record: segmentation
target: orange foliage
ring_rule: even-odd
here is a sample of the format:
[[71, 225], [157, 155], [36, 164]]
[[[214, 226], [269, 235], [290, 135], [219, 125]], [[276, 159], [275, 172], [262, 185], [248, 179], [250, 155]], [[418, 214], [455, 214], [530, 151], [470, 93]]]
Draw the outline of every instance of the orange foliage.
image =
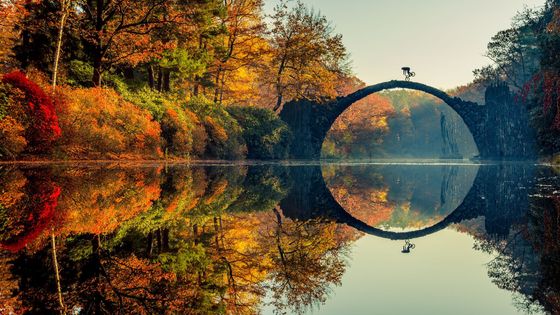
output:
[[219, 124], [211, 117], [207, 115], [204, 119], [205, 124], [208, 130], [211, 137], [220, 141], [221, 142], [226, 142], [228, 139], [228, 135], [225, 129]]
[[[20, 24], [21, 21], [27, 13], [24, 7], [25, 3], [31, 1], [25, 0], [14, 0], [10, 1], [0, 1], [0, 65], [5, 64], [11, 64], [12, 49], [18, 39], [19, 33], [15, 27], [15, 26]], [[7, 69], [0, 69], [1, 71]]]
[[371, 226], [376, 226], [391, 219], [395, 204], [387, 200], [388, 188], [386, 187], [380, 189], [376, 189], [372, 187], [368, 187], [364, 189], [353, 188], [351, 194], [348, 193], [348, 189], [343, 185], [339, 186], [329, 187], [330, 190], [333, 196], [341, 206], [353, 216]]
[[122, 97], [112, 90], [100, 88], [87, 89], [83, 88], [76, 89], [64, 88], [58, 107], [61, 116], [60, 123], [65, 136], [60, 145], [61, 150], [70, 157], [85, 158], [162, 157], [160, 136], [161, 132], [159, 124], [152, 120], [152, 116], [147, 111], [140, 109], [131, 103], [124, 101]]
[[141, 169], [105, 170], [88, 170], [84, 169], [70, 172], [63, 175], [65, 180], [63, 186], [64, 192], [61, 198], [59, 208], [64, 218], [64, 225], [62, 233], [78, 234], [83, 233], [102, 234], [112, 232], [124, 222], [149, 209], [154, 201], [158, 199], [160, 195], [159, 179], [154, 170], [146, 171]]
[[[348, 129], [355, 130], [377, 130], [388, 131], [387, 118], [395, 114], [395, 110], [389, 99], [379, 94], [372, 94], [356, 102], [341, 115], [337, 119], [330, 130], [337, 132], [343, 132]], [[356, 78], [348, 78], [341, 81], [337, 89], [338, 95], [347, 95], [365, 87], [365, 83]]]

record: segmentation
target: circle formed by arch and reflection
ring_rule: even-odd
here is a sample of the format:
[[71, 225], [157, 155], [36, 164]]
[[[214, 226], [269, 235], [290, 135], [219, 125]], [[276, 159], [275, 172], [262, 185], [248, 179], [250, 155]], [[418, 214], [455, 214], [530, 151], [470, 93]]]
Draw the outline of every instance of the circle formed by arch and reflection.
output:
[[446, 217], [459, 207], [471, 189], [478, 172], [479, 165], [428, 163], [419, 167], [417, 164], [388, 164], [384, 163], [350, 164], [329, 163], [322, 165], [323, 180], [333, 199], [352, 217], [368, 226], [372, 226], [385, 231], [391, 230], [420, 229], [427, 227]]
[[353, 227], [359, 231], [375, 236], [393, 240], [404, 240], [422, 237], [434, 233], [463, 220], [478, 217], [477, 211], [485, 201], [481, 187], [484, 179], [478, 169], [476, 176], [469, 191], [456, 209], [440, 221], [435, 224], [419, 230], [403, 232], [386, 231], [369, 225], [348, 213], [336, 200], [329, 190], [324, 180], [320, 165], [304, 165], [290, 167], [290, 174], [292, 185], [290, 192], [279, 204], [283, 212], [287, 217], [303, 220], [320, 217]]

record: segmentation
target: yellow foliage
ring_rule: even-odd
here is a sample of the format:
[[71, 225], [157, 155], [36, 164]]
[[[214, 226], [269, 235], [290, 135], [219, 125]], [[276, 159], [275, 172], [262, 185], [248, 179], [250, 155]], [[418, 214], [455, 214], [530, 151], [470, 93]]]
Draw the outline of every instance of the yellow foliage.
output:
[[65, 179], [64, 192], [61, 196], [58, 208], [63, 214], [65, 223], [63, 229], [63, 233], [74, 234], [85, 233], [100, 234], [109, 233], [113, 231], [124, 222], [149, 209], [153, 202], [160, 197], [160, 189], [157, 174], [143, 170], [124, 169], [126, 170], [86, 170], [78, 178], [73, 172], [67, 176], [63, 175]]
[[17, 204], [21, 200], [26, 196], [23, 190], [27, 183], [26, 177], [20, 172], [11, 172], [6, 176], [0, 177], [0, 183], [2, 188], [0, 191], [0, 206], [6, 208], [10, 208]]
[[23, 126], [10, 116], [6, 116], [0, 120], [0, 158], [5, 157], [14, 158], [18, 156], [27, 146], [27, 142], [25, 138], [25, 130]]
[[219, 124], [211, 117], [209, 116], [204, 117], [205, 124], [207, 127], [211, 137], [220, 141], [221, 142], [226, 142], [228, 139], [228, 135], [225, 129]]
[[108, 158], [131, 157], [161, 157], [162, 153], [160, 148], [161, 142], [160, 136], [161, 132], [159, 125], [154, 121], [149, 113], [124, 100], [114, 90], [99, 88], [88, 89], [84, 88], [74, 89], [64, 88], [62, 99], [57, 108], [60, 118], [60, 123], [64, 136], [60, 146], [63, 152], [73, 158]]

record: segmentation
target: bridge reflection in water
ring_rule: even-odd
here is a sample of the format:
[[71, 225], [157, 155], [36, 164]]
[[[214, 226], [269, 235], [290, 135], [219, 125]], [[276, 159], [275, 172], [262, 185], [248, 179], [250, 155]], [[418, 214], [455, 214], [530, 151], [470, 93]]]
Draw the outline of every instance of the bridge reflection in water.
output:
[[[394, 240], [405, 240], [417, 238], [429, 235], [444, 229], [450, 225], [484, 216], [486, 232], [490, 235], [501, 236], [507, 236], [512, 225], [522, 221], [529, 206], [529, 189], [534, 178], [535, 169], [533, 165], [513, 163], [509, 164], [479, 165], [476, 176], [468, 192], [457, 207], [443, 219], [435, 224], [415, 231], [397, 232], [384, 230], [370, 225], [355, 217], [336, 200], [328, 189], [322, 174], [321, 165], [309, 165], [292, 167], [288, 170], [292, 185], [288, 195], [279, 203], [286, 216], [294, 219], [303, 220], [321, 218], [345, 224], [362, 232], [379, 237]], [[458, 165], [450, 167], [462, 167]]]
[[[28, 308], [42, 314], [60, 313], [55, 283], [59, 282], [64, 303], [69, 310], [104, 308], [113, 313], [175, 313], [193, 309], [203, 313], [259, 313], [268, 293], [273, 294], [274, 309], [298, 311], [328, 300], [332, 287], [342, 285], [342, 276], [357, 270], [346, 259], [350, 253], [352, 258], [369, 255], [371, 247], [352, 252], [363, 232], [374, 236], [363, 240], [393, 245], [381, 239], [405, 240], [423, 237], [455, 224], [452, 228], [429, 239], [412, 241], [421, 248], [412, 259], [432, 262], [444, 256], [430, 256], [429, 245], [461, 230], [476, 246], [459, 246], [441, 255], [470, 258], [478, 250], [487, 252], [493, 263], [480, 267], [499, 288], [520, 293], [553, 313], [560, 309], [553, 296], [560, 296], [558, 222], [560, 210], [558, 177], [551, 168], [522, 164], [470, 165], [382, 165], [292, 164], [175, 165], [147, 164], [126, 166], [95, 164], [89, 165], [10, 166], [0, 169], [0, 280], [0, 305], [17, 313]], [[394, 269], [388, 259], [400, 259], [402, 255], [391, 246], [384, 263], [379, 261], [379, 268]], [[418, 282], [429, 295], [438, 296], [441, 288]], [[343, 286], [364, 288], [363, 277]], [[437, 269], [427, 276], [447, 278]], [[61, 281], [54, 276], [57, 266], [61, 266]], [[57, 257], [51, 256], [57, 247]], [[372, 300], [363, 303], [370, 307]], [[404, 265], [412, 260], [403, 259]]]

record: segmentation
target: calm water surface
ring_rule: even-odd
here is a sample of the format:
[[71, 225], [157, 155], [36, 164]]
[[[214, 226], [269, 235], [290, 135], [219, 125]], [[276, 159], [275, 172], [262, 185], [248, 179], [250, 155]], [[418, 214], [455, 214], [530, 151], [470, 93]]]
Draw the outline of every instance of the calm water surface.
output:
[[554, 168], [533, 164], [359, 163], [319, 164], [291, 163], [242, 164], [213, 165], [87, 164], [0, 165], [0, 314], [95, 314], [539, 314], [560, 313], [560, 180]]

